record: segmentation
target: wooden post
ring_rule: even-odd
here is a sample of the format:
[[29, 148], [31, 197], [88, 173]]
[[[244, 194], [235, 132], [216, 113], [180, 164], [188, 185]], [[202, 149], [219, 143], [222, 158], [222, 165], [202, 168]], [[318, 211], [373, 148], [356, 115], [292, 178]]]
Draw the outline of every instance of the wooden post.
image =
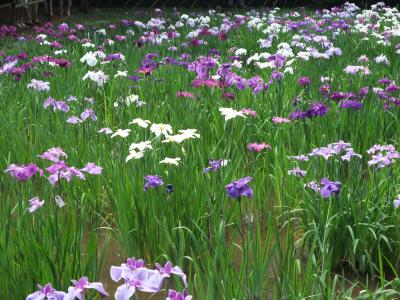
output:
[[16, 15], [15, 0], [11, 0], [11, 19], [12, 19], [11, 21], [13, 26], [17, 25], [16, 24]]
[[51, 21], [51, 17], [50, 4], [51, 0], [46, 0], [47, 6], [47, 17], [48, 21]]

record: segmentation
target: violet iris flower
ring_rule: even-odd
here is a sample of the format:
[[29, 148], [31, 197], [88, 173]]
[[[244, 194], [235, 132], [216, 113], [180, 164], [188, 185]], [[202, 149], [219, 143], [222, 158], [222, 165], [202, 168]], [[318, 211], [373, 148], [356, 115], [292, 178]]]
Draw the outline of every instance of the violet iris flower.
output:
[[341, 108], [352, 108], [356, 110], [358, 110], [362, 108], [362, 103], [358, 101], [354, 100], [347, 100], [343, 102], [340, 105]]
[[320, 182], [322, 186], [320, 190], [321, 195], [324, 199], [325, 198], [329, 197], [333, 195], [338, 195], [341, 189], [341, 183], [339, 182], [333, 182], [326, 178], [322, 178]]
[[248, 176], [249, 177], [242, 178], [229, 184], [225, 186], [226, 191], [229, 197], [234, 198], [239, 198], [243, 196], [250, 198], [253, 196], [253, 191], [248, 184], [250, 182], [254, 179], [253, 178]]
[[150, 187], [151, 188], [155, 189], [158, 187], [164, 184], [164, 183], [161, 177], [156, 175], [148, 175], [146, 176], [145, 177], [145, 182], [146, 180], [144, 187], [144, 191], [148, 191]]
[[225, 160], [221, 159], [219, 160], [210, 160], [209, 163], [209, 167], [205, 168], [204, 169], [204, 173], [207, 173], [213, 171], [217, 171], [221, 168], [227, 165], [228, 164], [228, 160]]

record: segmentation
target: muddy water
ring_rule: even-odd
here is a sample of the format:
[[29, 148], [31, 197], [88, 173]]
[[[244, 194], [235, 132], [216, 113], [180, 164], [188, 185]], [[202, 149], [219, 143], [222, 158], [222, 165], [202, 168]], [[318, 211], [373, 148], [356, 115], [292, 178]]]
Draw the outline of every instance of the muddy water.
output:
[[[114, 295], [113, 295], [118, 287], [123, 284], [122, 280], [117, 283], [112, 280], [110, 276], [109, 269], [110, 271], [111, 266], [119, 266], [120, 264], [125, 262], [127, 258], [123, 254], [117, 242], [113, 240], [111, 240], [107, 249], [105, 256], [104, 264], [100, 273], [99, 281], [103, 283], [106, 291], [108, 291], [110, 295], [110, 299], [114, 299]], [[165, 300], [165, 293], [161, 292], [156, 294], [137, 292], [135, 294], [139, 300]]]
[[[126, 261], [126, 257], [116, 241], [111, 240], [106, 251], [104, 263], [99, 279], [104, 284], [105, 288], [110, 294], [110, 299], [112, 299], [115, 291], [123, 282], [116, 283], [111, 280], [109, 272], [112, 265], [118, 266], [122, 263]], [[332, 276], [337, 275], [345, 279], [343, 284], [346, 289], [352, 288], [354, 282], [359, 283], [353, 289], [351, 297], [358, 297], [363, 290], [374, 290], [378, 289], [380, 285], [379, 280], [372, 278], [369, 276], [357, 276], [352, 270], [344, 268], [344, 269], [333, 271]], [[240, 268], [242, 261], [242, 252], [240, 248], [242, 244], [242, 237], [237, 231], [236, 227], [232, 226], [226, 229], [226, 244], [233, 243], [238, 245], [238, 247], [234, 247], [233, 264], [237, 270]], [[280, 247], [285, 252], [288, 232], [284, 228], [280, 230], [277, 240], [272, 232], [268, 245], [264, 244], [267, 242], [267, 231], [265, 225], [259, 226], [264, 230], [261, 234], [261, 248], [268, 247], [268, 251], [272, 251], [278, 242]], [[156, 293], [156, 294], [137, 292], [136, 295], [138, 300], [166, 300], [165, 292]], [[266, 280], [270, 281], [271, 288], [273, 288], [275, 277], [279, 275], [276, 272], [276, 267], [272, 261], [270, 268], [270, 274]], [[256, 226], [250, 222], [245, 224], [245, 237], [247, 232], [252, 230], [255, 235]], [[338, 297], [341, 292], [339, 284], [336, 290]], [[302, 261], [305, 264], [306, 257], [303, 257]], [[297, 239], [298, 237], [291, 236], [291, 238]]]

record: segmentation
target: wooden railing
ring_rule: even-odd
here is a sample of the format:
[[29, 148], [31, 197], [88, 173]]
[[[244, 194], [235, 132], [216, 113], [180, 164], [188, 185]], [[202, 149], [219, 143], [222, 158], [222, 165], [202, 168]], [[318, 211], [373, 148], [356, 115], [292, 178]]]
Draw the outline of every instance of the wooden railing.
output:
[[0, 9], [7, 8], [11, 9], [11, 21], [14, 26], [16, 22], [16, 9], [18, 8], [25, 7], [37, 4], [43, 3], [47, 3], [47, 17], [50, 22], [51, 18], [51, 15], [49, 7], [50, 7], [50, 1], [52, 0], [33, 0], [28, 2], [22, 3], [16, 3], [16, 0], [12, 0], [7, 3], [3, 4], [0, 4]]

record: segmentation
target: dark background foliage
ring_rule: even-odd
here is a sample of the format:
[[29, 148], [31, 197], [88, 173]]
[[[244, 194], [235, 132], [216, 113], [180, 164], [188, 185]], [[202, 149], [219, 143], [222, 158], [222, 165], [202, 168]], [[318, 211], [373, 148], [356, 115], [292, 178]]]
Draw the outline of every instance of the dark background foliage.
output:
[[[228, 4], [228, 0], [155, 0], [97, 0], [89, 2], [94, 6], [119, 6], [124, 5], [150, 7], [148, 6], [157, 7], [167, 6], [186, 7], [203, 7], [207, 8], [220, 6], [225, 8]], [[341, 0], [244, 0], [246, 7], [256, 7], [267, 6], [272, 7], [276, 6], [281, 7], [294, 7], [303, 6], [313, 8], [330, 8], [333, 6], [341, 5], [347, 1]], [[376, 0], [353, 0], [352, 2], [363, 8], [368, 6], [377, 2]], [[400, 4], [400, 0], [388, 0], [384, 1], [386, 5], [395, 6]], [[80, 2], [78, 0], [74, 2]]]
[[[170, 7], [197, 7], [210, 8], [219, 6], [224, 7], [228, 7], [228, 0], [89, 0], [90, 6], [98, 7], [111, 6], [122, 6], [155, 7], [161, 7], [165, 6]], [[246, 7], [260, 7], [265, 6], [272, 7], [276, 6], [281, 7], [297, 7], [302, 6], [312, 8], [328, 8], [340, 5], [347, 2], [342, 0], [244, 0]], [[373, 0], [353, 0], [352, 2], [363, 8], [375, 3], [379, 1]], [[386, 0], [385, 3], [390, 6], [395, 6], [400, 4], [400, 0]], [[78, 6], [81, 0], [73, 0], [73, 5]], [[0, 4], [8, 2], [10, 0], [0, 0]], [[54, 5], [58, 6], [58, 0], [53, 0]]]

